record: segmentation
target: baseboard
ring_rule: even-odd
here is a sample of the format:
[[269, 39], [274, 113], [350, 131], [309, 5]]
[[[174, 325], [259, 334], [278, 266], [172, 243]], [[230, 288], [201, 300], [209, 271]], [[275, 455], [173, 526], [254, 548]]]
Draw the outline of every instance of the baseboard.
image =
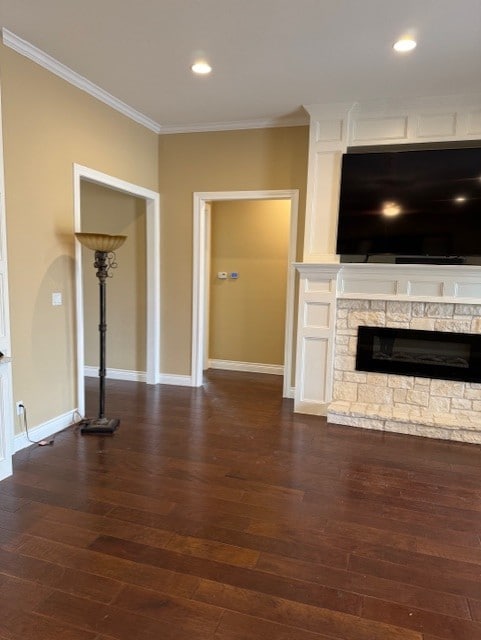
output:
[[257, 363], [232, 361], [213, 359], [208, 360], [209, 368], [215, 369], [219, 369], [237, 371], [256, 373], [264, 373], [283, 376], [284, 372], [284, 365], [277, 365]]
[[[147, 383], [147, 376], [146, 372], [119, 369], [111, 368], [107, 368], [107, 378], [111, 379], [141, 382]], [[191, 376], [176, 374], [159, 374], [157, 377], [158, 383], [161, 384], [192, 387], [193, 386]], [[84, 375], [87, 377], [98, 377], [98, 368], [91, 366], [84, 366]]]
[[322, 402], [310, 400], [301, 400], [295, 402], [294, 407], [294, 412], [296, 413], [313, 415], [322, 416], [326, 416], [328, 408], [330, 402]]
[[[112, 368], [107, 368], [106, 376], [108, 379], [132, 381], [145, 383], [147, 380], [147, 376], [146, 372], [127, 370]], [[84, 375], [87, 377], [98, 377], [98, 367], [88, 366], [84, 366]]]
[[192, 387], [193, 385], [192, 381], [192, 377], [187, 375], [173, 374], [159, 374], [159, 382], [160, 384], [181, 386]]
[[[66, 428], [74, 423], [74, 416], [77, 409], [73, 409], [68, 412], [34, 427], [28, 429], [29, 433], [30, 439], [36, 441], [40, 441], [50, 437], [56, 433]], [[28, 440], [26, 432], [23, 432], [14, 436], [14, 453], [15, 453], [31, 445], [33, 443]]]

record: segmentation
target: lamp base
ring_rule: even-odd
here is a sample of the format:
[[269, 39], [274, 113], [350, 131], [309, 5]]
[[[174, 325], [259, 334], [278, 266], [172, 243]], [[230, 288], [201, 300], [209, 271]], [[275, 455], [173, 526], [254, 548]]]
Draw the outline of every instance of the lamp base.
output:
[[113, 434], [121, 422], [119, 419], [99, 418], [92, 418], [90, 419], [85, 419], [80, 422], [80, 432], [82, 435], [93, 434]]

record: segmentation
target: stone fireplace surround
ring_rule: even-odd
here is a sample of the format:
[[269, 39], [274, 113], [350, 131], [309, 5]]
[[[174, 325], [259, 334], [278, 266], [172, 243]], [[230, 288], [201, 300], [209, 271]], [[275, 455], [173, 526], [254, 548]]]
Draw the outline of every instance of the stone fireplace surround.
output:
[[473, 314], [480, 312], [481, 306], [450, 303], [406, 302], [350, 299], [337, 301], [333, 399], [328, 408], [328, 420], [335, 423], [442, 438], [481, 443], [481, 384], [397, 375], [355, 371], [356, 336], [358, 325], [440, 330], [451, 332], [474, 332], [479, 329], [480, 319]]
[[481, 444], [481, 384], [379, 373], [356, 371], [355, 360], [358, 325], [471, 333], [481, 334], [481, 267], [417, 265], [349, 264], [297, 264], [301, 277], [299, 319], [299, 330], [303, 337], [298, 344], [298, 362], [304, 361], [304, 379], [300, 380], [299, 391], [296, 395], [296, 410], [307, 413], [326, 414], [330, 423]]

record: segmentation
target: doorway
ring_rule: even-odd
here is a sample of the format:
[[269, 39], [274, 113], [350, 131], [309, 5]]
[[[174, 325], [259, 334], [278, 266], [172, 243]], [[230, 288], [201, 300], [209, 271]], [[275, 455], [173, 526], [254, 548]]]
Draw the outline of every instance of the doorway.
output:
[[[160, 207], [159, 194], [155, 192], [83, 166], [74, 164], [74, 231], [81, 231], [81, 185], [83, 181], [119, 191], [145, 200], [146, 294], [146, 383], [151, 384], [159, 383], [160, 367], [160, 258], [159, 251]], [[83, 274], [80, 243], [77, 242], [75, 251], [76, 275], [77, 370], [77, 387], [78, 409], [82, 416], [85, 410], [84, 371], [85, 361], [84, 351], [85, 341]]]
[[193, 386], [203, 386], [203, 370], [207, 359], [206, 355], [207, 314], [210, 253], [209, 239], [210, 235], [210, 202], [235, 200], [287, 200], [290, 204], [289, 244], [285, 320], [284, 361], [283, 397], [293, 397], [292, 377], [295, 273], [293, 264], [296, 256], [297, 234], [298, 190], [273, 190], [268, 191], [204, 192], [194, 193], [194, 246], [193, 275], [193, 314], [192, 347], [192, 369], [191, 373]]

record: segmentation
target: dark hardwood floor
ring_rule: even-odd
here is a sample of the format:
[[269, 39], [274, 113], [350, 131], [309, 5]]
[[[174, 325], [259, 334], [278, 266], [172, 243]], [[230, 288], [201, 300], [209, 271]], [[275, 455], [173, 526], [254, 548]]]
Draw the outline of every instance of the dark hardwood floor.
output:
[[[196, 389], [117, 382], [108, 383], [108, 415], [121, 417], [121, 426], [114, 436], [81, 436], [75, 426], [57, 435], [53, 447], [31, 447], [15, 455], [14, 476], [0, 483], [0, 640], [481, 640], [481, 447], [329, 425], [322, 418], [292, 414], [292, 401], [282, 400], [280, 377], [216, 371], [209, 374], [205, 388]], [[90, 411], [95, 414], [96, 380], [87, 380]]]

